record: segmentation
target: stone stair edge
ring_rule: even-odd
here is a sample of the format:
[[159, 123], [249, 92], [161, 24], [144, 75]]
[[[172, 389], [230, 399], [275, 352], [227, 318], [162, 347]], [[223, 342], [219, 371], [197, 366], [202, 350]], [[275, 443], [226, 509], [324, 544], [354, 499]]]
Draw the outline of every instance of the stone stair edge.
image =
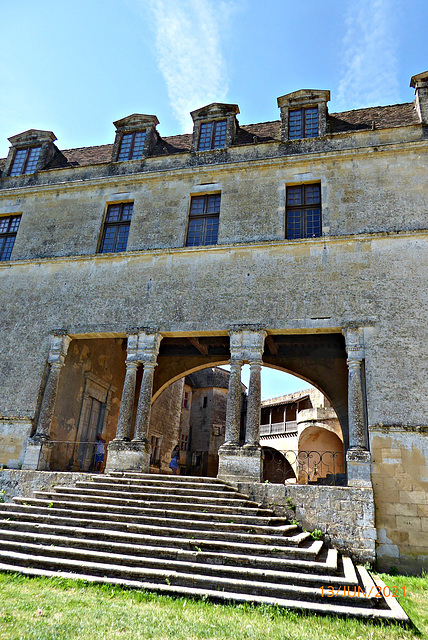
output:
[[[126, 580], [102, 576], [94, 576], [69, 572], [59, 572], [23, 567], [21, 572], [29, 575], [49, 577], [61, 577], [93, 583], [108, 584], [113, 584], [130, 588], [142, 589], [179, 596], [208, 598], [215, 601], [234, 602], [244, 602], [276, 606], [316, 613], [323, 615], [332, 613], [347, 616], [351, 615], [368, 619], [379, 618], [394, 620], [406, 623], [410, 620], [400, 606], [395, 612], [390, 609], [383, 610], [368, 609], [325, 603], [320, 604], [311, 602], [284, 600], [276, 598], [243, 594], [236, 594], [227, 592], [196, 589], [187, 587], [176, 587], [172, 585], [159, 585], [137, 581]], [[0, 563], [0, 570], [11, 572], [16, 572], [16, 566]]]

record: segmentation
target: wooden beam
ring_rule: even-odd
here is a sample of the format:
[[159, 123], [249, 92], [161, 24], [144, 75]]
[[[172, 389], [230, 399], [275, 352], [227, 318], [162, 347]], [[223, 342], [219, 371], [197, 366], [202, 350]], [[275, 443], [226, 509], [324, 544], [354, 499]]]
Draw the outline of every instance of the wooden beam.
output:
[[272, 355], [278, 355], [278, 349], [274, 341], [273, 336], [268, 334], [265, 339], [269, 349]]
[[201, 343], [198, 338], [188, 337], [189, 342], [203, 355], [208, 355], [208, 345], [202, 344]]

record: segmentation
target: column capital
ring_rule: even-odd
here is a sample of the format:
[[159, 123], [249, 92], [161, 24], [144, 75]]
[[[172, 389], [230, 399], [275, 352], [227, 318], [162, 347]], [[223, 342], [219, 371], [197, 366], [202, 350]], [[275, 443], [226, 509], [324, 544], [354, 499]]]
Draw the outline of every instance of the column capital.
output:
[[162, 335], [159, 333], [154, 333], [138, 332], [137, 358], [142, 362], [145, 367], [150, 364], [156, 366]]
[[62, 366], [64, 362], [68, 349], [71, 339], [68, 335], [52, 335], [49, 349], [48, 358], [48, 362], [51, 366], [55, 364]]
[[261, 361], [264, 348], [264, 343], [267, 332], [263, 329], [254, 330], [244, 329], [240, 330], [234, 329], [229, 332], [230, 338], [230, 345], [231, 359], [236, 360], [241, 360], [246, 362]]
[[345, 338], [346, 349], [348, 356], [348, 362], [355, 360], [360, 360], [364, 359], [364, 329], [360, 327], [349, 326], [341, 330]]

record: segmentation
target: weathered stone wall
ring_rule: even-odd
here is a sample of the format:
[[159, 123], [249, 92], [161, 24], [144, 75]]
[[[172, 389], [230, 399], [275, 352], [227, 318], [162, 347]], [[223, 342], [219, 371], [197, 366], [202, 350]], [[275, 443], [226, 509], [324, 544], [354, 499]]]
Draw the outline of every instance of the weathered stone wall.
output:
[[266, 507], [272, 508], [277, 515], [285, 515], [290, 518], [294, 518], [301, 527], [311, 532], [317, 529], [329, 535], [325, 536], [333, 545], [359, 562], [374, 562], [376, 533], [373, 492], [370, 488], [290, 485], [243, 483], [238, 483], [238, 489]]
[[0, 466], [4, 465], [10, 467], [18, 468], [23, 463], [23, 456], [25, 449], [25, 444], [27, 437], [31, 435], [32, 422], [28, 420], [10, 419], [12, 420], [0, 420]]
[[[152, 435], [158, 436], [162, 436], [161, 455], [161, 463], [159, 469], [153, 470], [159, 473], [172, 473], [169, 469], [169, 464], [171, 460], [171, 453], [174, 447], [180, 443], [181, 410], [184, 385], [184, 378], [175, 382], [162, 392], [154, 402], [151, 410], [149, 434], [149, 442]], [[181, 465], [186, 463], [186, 456], [182, 451], [180, 461]]]
[[0, 491], [4, 491], [4, 502], [11, 502], [14, 496], [32, 497], [34, 491], [43, 490], [48, 490], [57, 485], [66, 486], [75, 486], [76, 481], [86, 480], [90, 476], [86, 473], [70, 472], [32, 471], [28, 470], [2, 469], [0, 472]]
[[377, 543], [377, 554], [379, 569], [388, 570], [393, 566], [414, 573], [420, 573], [422, 569], [428, 570], [428, 428], [412, 428], [392, 427], [379, 427], [370, 430], [371, 446], [373, 459], [372, 478], [376, 509]]

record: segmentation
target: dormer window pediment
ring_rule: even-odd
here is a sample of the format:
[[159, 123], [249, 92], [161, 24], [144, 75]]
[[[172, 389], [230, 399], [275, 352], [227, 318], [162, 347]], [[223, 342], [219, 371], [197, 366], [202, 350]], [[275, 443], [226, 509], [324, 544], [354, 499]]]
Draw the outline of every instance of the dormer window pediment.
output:
[[327, 90], [318, 90], [304, 89], [281, 96], [277, 100], [281, 113], [281, 138], [283, 142], [297, 139], [318, 137], [326, 134], [327, 130], [327, 103], [330, 99], [330, 92]]
[[11, 145], [2, 176], [10, 176], [12, 177], [34, 173], [45, 168], [53, 157], [55, 153], [54, 141], [57, 139], [53, 132], [33, 129], [29, 130], [8, 138], [11, 143]]
[[212, 103], [190, 113], [194, 123], [191, 151], [205, 151], [230, 147], [232, 143], [239, 125], [236, 117], [239, 112], [239, 108], [237, 104]]
[[116, 128], [116, 135], [112, 153], [112, 162], [140, 159], [149, 155], [155, 144], [157, 135], [156, 126], [160, 122], [155, 115], [133, 114], [113, 123]]

